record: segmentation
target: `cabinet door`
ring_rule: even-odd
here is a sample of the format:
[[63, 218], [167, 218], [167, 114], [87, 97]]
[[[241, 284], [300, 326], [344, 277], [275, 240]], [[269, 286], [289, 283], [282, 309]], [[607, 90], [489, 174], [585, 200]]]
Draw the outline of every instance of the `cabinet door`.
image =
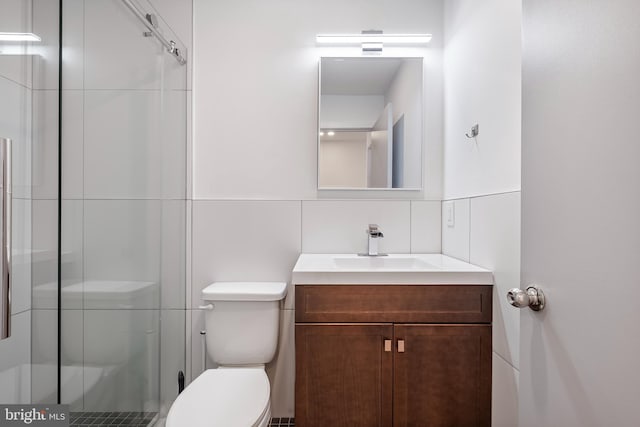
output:
[[[416, 426], [423, 427], [489, 427], [491, 423], [491, 327], [487, 325], [396, 325], [394, 331], [396, 344], [394, 351], [394, 427]], [[398, 344], [404, 344], [404, 352], [399, 352]]]
[[393, 340], [393, 326], [389, 324], [296, 324], [296, 427], [392, 427], [392, 401], [393, 351], [385, 351], [385, 340]]

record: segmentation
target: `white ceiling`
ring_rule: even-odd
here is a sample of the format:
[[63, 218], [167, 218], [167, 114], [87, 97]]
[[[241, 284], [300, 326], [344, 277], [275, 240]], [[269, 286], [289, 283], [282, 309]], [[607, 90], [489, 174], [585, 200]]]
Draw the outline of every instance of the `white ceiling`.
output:
[[320, 142], [350, 142], [355, 141], [366, 142], [366, 138], [367, 132], [361, 131], [335, 131], [335, 136], [328, 136], [326, 132], [323, 136], [320, 136]]
[[385, 94], [403, 60], [402, 58], [321, 58], [321, 94], [326, 95], [381, 95]]

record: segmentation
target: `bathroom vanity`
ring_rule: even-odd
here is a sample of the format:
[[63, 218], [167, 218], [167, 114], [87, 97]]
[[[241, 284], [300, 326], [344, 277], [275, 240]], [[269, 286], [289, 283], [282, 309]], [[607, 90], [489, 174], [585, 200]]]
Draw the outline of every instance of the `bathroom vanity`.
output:
[[302, 254], [294, 268], [296, 364], [296, 424], [303, 427], [333, 425], [356, 426], [491, 426], [491, 363], [492, 275], [489, 271], [439, 254], [417, 255], [393, 255], [386, 257], [360, 257], [352, 255]]

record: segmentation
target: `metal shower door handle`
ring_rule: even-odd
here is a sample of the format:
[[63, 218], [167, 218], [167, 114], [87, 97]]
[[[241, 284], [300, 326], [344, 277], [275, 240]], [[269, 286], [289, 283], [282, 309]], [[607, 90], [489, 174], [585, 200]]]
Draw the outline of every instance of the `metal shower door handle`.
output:
[[0, 138], [0, 151], [2, 166], [2, 207], [1, 211], [2, 219], [2, 276], [0, 280], [0, 340], [9, 338], [11, 334], [11, 228], [12, 220], [11, 216], [12, 208], [12, 191], [11, 140], [7, 138]]

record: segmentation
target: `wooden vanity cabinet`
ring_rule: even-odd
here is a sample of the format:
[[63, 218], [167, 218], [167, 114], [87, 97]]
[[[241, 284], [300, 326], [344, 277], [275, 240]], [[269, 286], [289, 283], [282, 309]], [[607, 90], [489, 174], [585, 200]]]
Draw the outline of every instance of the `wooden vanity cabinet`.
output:
[[296, 285], [296, 400], [295, 407], [296, 425], [300, 427], [324, 427], [328, 426], [361, 427], [440, 426], [445, 427], [489, 427], [491, 420], [491, 286], [474, 285]]

